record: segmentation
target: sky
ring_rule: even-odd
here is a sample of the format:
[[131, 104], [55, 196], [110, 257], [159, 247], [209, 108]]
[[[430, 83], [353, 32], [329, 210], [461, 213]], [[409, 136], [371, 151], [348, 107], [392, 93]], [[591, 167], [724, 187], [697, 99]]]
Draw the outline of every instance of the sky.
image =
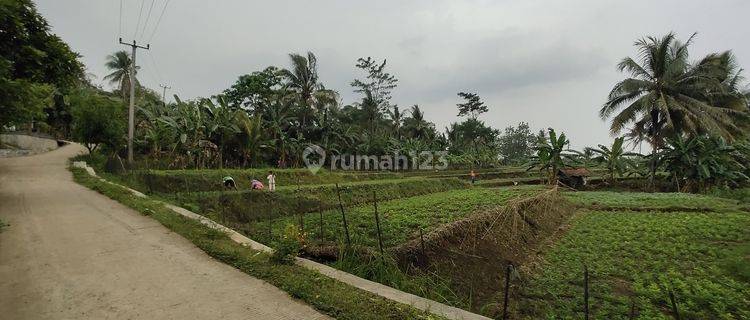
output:
[[137, 63], [141, 68], [139, 81], [161, 93], [160, 83], [170, 85], [167, 95], [177, 94], [184, 99], [212, 96], [226, 89], [240, 76], [272, 66], [289, 67], [289, 53], [314, 52], [318, 59], [319, 75], [325, 86], [340, 92], [344, 105], [359, 100], [350, 85], [351, 80], [365, 76], [355, 65], [357, 58], [387, 59], [387, 71], [399, 78], [392, 101], [403, 108], [418, 104], [440, 131], [457, 119], [458, 91], [477, 92], [490, 108], [480, 119], [499, 129], [525, 121], [535, 130], [551, 127], [566, 133], [574, 148], [612, 143], [609, 122], [598, 118], [598, 111], [614, 84], [627, 77], [616, 69], [616, 64], [625, 56], [637, 56], [633, 41], [648, 36], [661, 36], [673, 30], [682, 41], [698, 32], [690, 51], [693, 61], [711, 52], [732, 50], [741, 66], [750, 68], [750, 32], [746, 23], [750, 0], [640, 0], [618, 1], [588, 0], [524, 0], [338, 1], [158, 0], [36, 0], [38, 9], [58, 35], [80, 54], [95, 83], [110, 87], [104, 79], [106, 55], [129, 47], [119, 44], [118, 38], [150, 45], [150, 50], [138, 50]]

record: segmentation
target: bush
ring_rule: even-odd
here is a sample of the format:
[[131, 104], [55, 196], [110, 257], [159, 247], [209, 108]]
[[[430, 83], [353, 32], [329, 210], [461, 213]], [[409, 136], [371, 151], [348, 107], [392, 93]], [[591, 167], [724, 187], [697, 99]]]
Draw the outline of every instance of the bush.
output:
[[271, 257], [271, 261], [275, 262], [275, 263], [291, 265], [302, 249], [304, 245], [304, 234], [300, 232], [297, 226], [288, 223], [285, 228], [281, 238], [275, 242], [273, 246], [275, 250]]
[[115, 152], [121, 147], [124, 140], [125, 133], [126, 113], [124, 105], [120, 100], [103, 96], [89, 89], [80, 89], [70, 95], [71, 114], [73, 119], [72, 128], [73, 138], [82, 143], [88, 148], [90, 153], [95, 150], [101, 145], [105, 145]]

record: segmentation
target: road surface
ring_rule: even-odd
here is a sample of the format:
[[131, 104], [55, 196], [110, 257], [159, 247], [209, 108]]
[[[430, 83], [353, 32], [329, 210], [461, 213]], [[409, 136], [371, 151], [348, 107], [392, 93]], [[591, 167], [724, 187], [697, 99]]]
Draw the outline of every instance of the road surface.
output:
[[68, 158], [84, 150], [80, 145], [72, 144], [50, 152], [28, 157], [0, 158], [0, 220], [11, 225], [0, 230], [0, 319], [327, 319], [323, 315], [277, 288], [213, 259], [182, 237], [171, 232], [156, 221], [142, 215], [108, 198], [75, 183], [66, 167]]

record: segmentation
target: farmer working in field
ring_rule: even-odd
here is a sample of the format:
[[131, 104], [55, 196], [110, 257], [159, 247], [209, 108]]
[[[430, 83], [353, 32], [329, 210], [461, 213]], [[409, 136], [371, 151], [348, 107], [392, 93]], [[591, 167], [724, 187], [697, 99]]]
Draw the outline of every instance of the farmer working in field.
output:
[[476, 176], [477, 176], [474, 170], [471, 170], [470, 173], [470, 179], [472, 184], [474, 184], [476, 180]]
[[237, 190], [236, 184], [234, 180], [231, 176], [225, 176], [223, 179], [223, 184], [226, 189], [232, 189]]
[[261, 190], [265, 187], [264, 186], [260, 181], [253, 179], [251, 182], [251, 189], [254, 190]]

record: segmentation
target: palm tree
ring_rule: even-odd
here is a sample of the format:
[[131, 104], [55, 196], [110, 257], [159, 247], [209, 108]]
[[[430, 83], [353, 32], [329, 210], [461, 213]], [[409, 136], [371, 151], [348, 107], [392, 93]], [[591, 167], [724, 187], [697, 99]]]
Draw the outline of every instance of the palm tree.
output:
[[424, 117], [424, 112], [420, 109], [418, 105], [413, 105], [410, 111], [411, 116], [404, 120], [404, 129], [409, 132], [411, 137], [418, 138], [425, 138], [432, 128], [432, 124], [426, 121]]
[[403, 119], [403, 115], [400, 111], [398, 106], [393, 106], [393, 110], [388, 109], [388, 114], [392, 122], [393, 129], [395, 132], [397, 139], [401, 139], [401, 130]]
[[602, 145], [598, 145], [599, 148], [587, 148], [588, 151], [598, 155], [592, 159], [605, 164], [608, 171], [609, 179], [610, 183], [614, 183], [616, 176], [624, 174], [628, 161], [628, 157], [637, 155], [634, 153], [625, 152], [623, 146], [625, 138], [623, 136], [615, 139], [611, 147], [609, 147]]
[[292, 65], [291, 69], [284, 69], [280, 70], [280, 74], [287, 82], [286, 86], [293, 92], [296, 100], [303, 107], [302, 118], [302, 128], [306, 126], [307, 115], [313, 106], [320, 105], [320, 102], [325, 102], [335, 104], [337, 100], [337, 93], [331, 90], [327, 90], [319, 80], [317, 68], [317, 59], [312, 52], [308, 52], [306, 57], [295, 53], [289, 54]]
[[[741, 131], [737, 123], [738, 118], [746, 117], [745, 111], [736, 109], [736, 94], [728, 94], [724, 79], [718, 77], [727, 74], [732, 66], [730, 53], [709, 55], [693, 66], [688, 62], [688, 47], [694, 38], [695, 34], [684, 43], [677, 40], [672, 32], [661, 38], [650, 37], [636, 41], [635, 45], [640, 51], [640, 64], [628, 56], [618, 64], [618, 69], [629, 73], [633, 76], [616, 84], [610, 93], [607, 101], [600, 110], [600, 116], [604, 119], [613, 116], [610, 131], [616, 135], [627, 126], [632, 124], [632, 135], [647, 137], [652, 146], [652, 153], [654, 156], [666, 137], [684, 134], [696, 135], [705, 133], [722, 136], [731, 139]], [[652, 183], [655, 175], [657, 159], [653, 156], [651, 170]]]
[[[127, 101], [130, 88], [130, 81], [131, 65], [132, 61], [129, 54], [125, 51], [118, 51], [113, 54], [108, 56], [105, 65], [112, 72], [103, 78], [109, 80], [110, 84], [115, 84], [117, 85], [124, 100]], [[139, 67], [136, 66], [136, 74]], [[139, 85], [136, 78], [136, 86]]]

